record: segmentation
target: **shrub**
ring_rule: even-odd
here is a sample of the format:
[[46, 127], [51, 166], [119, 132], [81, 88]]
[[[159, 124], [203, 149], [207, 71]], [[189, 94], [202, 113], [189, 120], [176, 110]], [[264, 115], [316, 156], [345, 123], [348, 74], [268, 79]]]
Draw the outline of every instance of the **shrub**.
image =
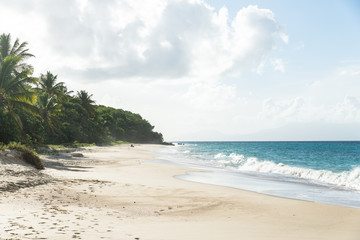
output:
[[117, 141], [113, 141], [108, 144], [112, 146], [118, 145], [125, 144], [131, 144], [128, 142], [119, 140]]
[[0, 148], [3, 149], [13, 149], [18, 151], [21, 152], [21, 156], [24, 161], [29, 164], [33, 166], [38, 169], [44, 169], [44, 166], [41, 159], [40, 159], [38, 155], [35, 151], [28, 147], [19, 143], [13, 142], [12, 142], [7, 145], [1, 146]]

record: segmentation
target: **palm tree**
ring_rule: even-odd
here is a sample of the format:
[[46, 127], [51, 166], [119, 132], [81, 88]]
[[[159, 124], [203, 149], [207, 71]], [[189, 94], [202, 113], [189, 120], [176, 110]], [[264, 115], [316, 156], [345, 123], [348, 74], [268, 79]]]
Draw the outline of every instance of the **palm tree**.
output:
[[16, 66], [15, 71], [20, 72], [23, 70], [28, 69], [33, 70], [32, 66], [23, 62], [25, 60], [30, 57], [34, 57], [35, 56], [30, 53], [29, 54], [29, 49], [26, 48], [28, 44], [29, 43], [25, 42], [20, 43], [19, 39], [15, 40], [14, 44], [11, 44], [11, 35], [9, 34], [1, 34], [0, 37], [0, 61], [2, 62], [8, 56], [16, 56], [20, 57], [20, 59]]
[[87, 91], [81, 90], [82, 91], [78, 91], [77, 94], [76, 98], [78, 99], [80, 104], [86, 111], [89, 117], [93, 116], [95, 113], [95, 108], [94, 104], [95, 102], [90, 98], [94, 95], [89, 95]]
[[36, 105], [38, 109], [43, 122], [45, 123], [46, 127], [48, 127], [52, 133], [59, 129], [58, 112], [60, 111], [58, 107], [58, 103], [55, 96], [52, 96], [47, 93], [43, 93], [45, 94], [40, 95], [37, 100]]
[[23, 60], [21, 56], [9, 55], [0, 60], [0, 110], [6, 113], [11, 115], [18, 125], [21, 130], [22, 127], [21, 120], [14, 110], [19, 109], [25, 110], [31, 112], [35, 112], [36, 108], [32, 104], [35, 96], [35, 92], [31, 88], [30, 84], [35, 83], [35, 78], [30, 77], [32, 73], [32, 69], [26, 68], [23, 66], [19, 67], [22, 60]]
[[40, 115], [47, 128], [53, 133], [59, 129], [59, 116], [64, 103], [70, 98], [72, 91], [68, 91], [66, 86], [65, 86], [64, 82], [57, 82], [57, 75], [52, 74], [49, 70], [46, 74], [41, 74], [38, 83], [38, 87], [37, 89], [39, 97], [38, 97], [36, 105], [38, 107]]
[[60, 89], [61, 93], [64, 97], [66, 99], [70, 98], [72, 93], [74, 92], [71, 90], [69, 91], [65, 85], [62, 85]]
[[55, 96], [59, 99], [61, 99], [66, 96], [67, 90], [63, 90], [67, 88], [64, 86], [64, 82], [61, 82], [57, 83], [57, 75], [54, 75], [49, 71], [48, 70], [46, 74], [41, 74], [39, 81], [40, 91], [48, 94], [51, 96]]
[[3, 57], [4, 58], [9, 55], [21, 56], [24, 58], [28, 57], [32, 57], [35, 56], [29, 53], [28, 54], [28, 49], [26, 49], [28, 43], [26, 42], [21, 43], [20, 44], [19, 39], [16, 39], [13, 45], [11, 47], [11, 35], [9, 34], [1, 34], [0, 37], [1, 54]]
[[14, 119], [20, 129], [22, 129], [22, 124], [20, 118], [16, 113], [16, 109], [22, 109], [27, 111], [34, 112], [35, 108], [32, 104], [35, 95], [30, 86], [30, 84], [35, 83], [35, 78], [30, 77], [33, 71], [33, 67], [23, 62], [25, 59], [34, 56], [26, 50], [27, 42], [20, 43], [18, 39], [11, 45], [11, 38], [10, 34], [2, 34], [0, 37], [0, 109], [3, 113], [8, 114]]

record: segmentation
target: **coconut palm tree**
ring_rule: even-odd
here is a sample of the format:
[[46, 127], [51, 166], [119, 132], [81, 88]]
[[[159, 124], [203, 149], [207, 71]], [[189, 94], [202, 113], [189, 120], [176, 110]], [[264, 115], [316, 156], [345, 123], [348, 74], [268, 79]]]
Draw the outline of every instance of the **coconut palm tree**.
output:
[[25, 49], [27, 43], [20, 43], [18, 38], [12, 46], [10, 40], [11, 42], [10, 34], [7, 35], [3, 34], [0, 37], [0, 110], [9, 115], [13, 118], [21, 129], [22, 127], [21, 121], [19, 117], [16, 113], [16, 109], [22, 109], [31, 112], [35, 112], [36, 108], [32, 104], [34, 101], [35, 93], [31, 87], [37, 80], [30, 75], [33, 73], [32, 67], [24, 62], [25, 58], [33, 56], [32, 54], [28, 53], [28, 49]]
[[53, 133], [59, 130], [59, 115], [61, 111], [62, 106], [66, 101], [66, 100], [70, 98], [72, 91], [68, 91], [66, 86], [65, 86], [64, 82], [57, 82], [57, 75], [52, 74], [49, 70], [46, 74], [41, 74], [38, 82], [38, 86], [37, 90], [39, 96], [37, 100], [36, 105], [38, 107], [40, 115], [47, 128]]
[[17, 123], [20, 128], [22, 127], [21, 121], [18, 116], [15, 112], [16, 109], [20, 109], [25, 110], [31, 112], [36, 112], [36, 108], [32, 104], [35, 96], [35, 92], [31, 89], [30, 84], [35, 82], [34, 78], [30, 77], [31, 73], [30, 69], [25, 69], [18, 73], [15, 69], [17, 64], [20, 60], [20, 57], [10, 55], [5, 58], [0, 64], [0, 110], [11, 115]]
[[30, 53], [29, 54], [27, 47], [28, 43], [24, 42], [20, 43], [19, 39], [16, 39], [14, 43], [12, 45], [11, 42], [11, 35], [9, 34], [1, 34], [0, 37], [0, 61], [2, 61], [8, 56], [16, 56], [20, 57], [20, 61], [18, 62], [16, 67], [15, 70], [19, 72], [20, 72], [25, 69], [29, 69], [33, 70], [32, 66], [24, 62], [27, 58], [35, 56]]
[[52, 96], [47, 93], [43, 93], [45, 94], [40, 95], [37, 99], [36, 105], [43, 122], [44, 122], [46, 127], [53, 133], [55, 133], [55, 131], [59, 130], [59, 126], [58, 113], [60, 111], [58, 106], [59, 106], [55, 96]]
[[4, 58], [9, 55], [21, 56], [22, 58], [31, 57], [35, 56], [30, 53], [28, 53], [28, 49], [26, 49], [28, 43], [26, 42], [20, 43], [19, 39], [16, 39], [13, 45], [11, 45], [11, 35], [9, 34], [4, 34], [4, 33], [0, 35], [0, 44], [1, 48], [0, 51], [3, 58]]
[[64, 82], [58, 82], [57, 84], [57, 75], [54, 75], [49, 71], [48, 70], [46, 74], [41, 74], [39, 80], [38, 85], [40, 86], [39, 91], [46, 93], [51, 96], [55, 96], [59, 99], [65, 97], [64, 87], [65, 89]]
[[66, 99], [70, 98], [72, 93], [74, 92], [70, 90], [70, 92], [65, 85], [62, 85], [60, 89], [62, 93], [62, 94], [64, 97], [64, 99]]
[[95, 108], [94, 104], [95, 102], [90, 98], [94, 95], [90, 94], [90, 96], [87, 91], [81, 90], [82, 91], [78, 91], [76, 97], [79, 101], [80, 105], [85, 109], [89, 117], [93, 116], [95, 113]]

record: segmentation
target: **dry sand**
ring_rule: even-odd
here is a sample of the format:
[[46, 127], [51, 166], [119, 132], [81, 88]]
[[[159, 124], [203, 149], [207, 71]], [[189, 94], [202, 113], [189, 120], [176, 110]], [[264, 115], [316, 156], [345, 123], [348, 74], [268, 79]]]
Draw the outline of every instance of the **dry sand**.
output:
[[[2, 191], [0, 201], [0, 239], [136, 239], [145, 240], [230, 239], [337, 239], [360, 239], [360, 209], [349, 208], [278, 198], [240, 190], [179, 180], [173, 177], [191, 170], [184, 167], [153, 163], [153, 152], [160, 146], [150, 145], [136, 145], [134, 149], [127, 145], [112, 147], [93, 147], [84, 149], [80, 152], [86, 157], [71, 157], [69, 153], [56, 156], [43, 156], [47, 168], [36, 177], [44, 180], [45, 184], [23, 188], [19, 187], [10, 191]], [[19, 171], [32, 171], [29, 166], [18, 163]], [[24, 181], [25, 173], [18, 179], [8, 180], [7, 185], [12, 181]], [[4, 170], [7, 161], [3, 159], [0, 170]], [[7, 173], [4, 173], [0, 180], [4, 181]]]

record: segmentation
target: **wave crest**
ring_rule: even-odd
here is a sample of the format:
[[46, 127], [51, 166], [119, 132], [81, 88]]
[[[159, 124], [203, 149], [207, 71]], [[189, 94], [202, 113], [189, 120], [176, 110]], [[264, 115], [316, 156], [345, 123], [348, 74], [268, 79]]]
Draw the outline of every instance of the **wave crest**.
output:
[[334, 185], [345, 189], [352, 190], [360, 191], [360, 167], [355, 167], [349, 171], [337, 172], [339, 173], [326, 170], [317, 170], [308, 168], [288, 166], [288, 165], [281, 163], [277, 163], [270, 161], [262, 161], [254, 157], [247, 158], [243, 155], [233, 153], [229, 155], [219, 153], [214, 156], [216, 160], [221, 167], [228, 168], [239, 171], [255, 172], [275, 174], [283, 175], [303, 179], [315, 181], [321, 183]]

